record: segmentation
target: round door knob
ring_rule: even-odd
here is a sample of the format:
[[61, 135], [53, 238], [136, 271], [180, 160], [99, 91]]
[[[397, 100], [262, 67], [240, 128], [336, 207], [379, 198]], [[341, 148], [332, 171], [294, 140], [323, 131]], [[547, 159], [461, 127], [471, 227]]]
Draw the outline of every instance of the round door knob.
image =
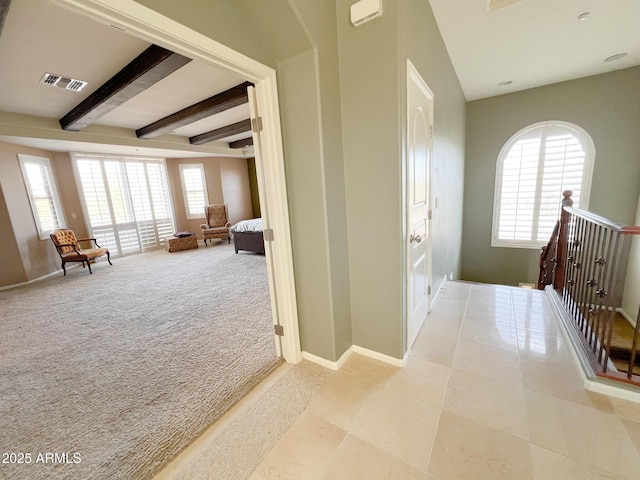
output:
[[413, 243], [420, 243], [422, 240], [421, 236], [419, 235], [414, 236], [412, 233], [410, 236], [410, 242]]

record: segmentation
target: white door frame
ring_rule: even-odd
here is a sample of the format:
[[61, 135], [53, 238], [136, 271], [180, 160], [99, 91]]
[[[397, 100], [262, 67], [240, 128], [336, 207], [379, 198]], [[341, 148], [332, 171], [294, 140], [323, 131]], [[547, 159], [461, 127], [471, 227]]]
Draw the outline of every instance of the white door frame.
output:
[[273, 229], [274, 239], [269, 250], [272, 258], [267, 258], [273, 317], [284, 329], [285, 334], [282, 340], [282, 355], [287, 362], [298, 363], [302, 358], [301, 354], [294, 277], [289, 218], [276, 77], [274, 70], [132, 0], [49, 0], [59, 6], [88, 17], [96, 21], [123, 29], [127, 33], [204, 63], [233, 72], [254, 83], [259, 110], [263, 120], [263, 130], [261, 134], [263, 157], [261, 165], [257, 165], [257, 172], [263, 176], [259, 191], [262, 209], [268, 211], [269, 224], [264, 227]]
[[[411, 61], [407, 59], [405, 94], [406, 128], [406, 135], [403, 147], [402, 179], [403, 201], [403, 230], [402, 234], [404, 263], [403, 279], [404, 283], [404, 335], [406, 346], [405, 356], [410, 352], [411, 342], [409, 326], [411, 307], [411, 297], [409, 279], [411, 257], [409, 252], [410, 246], [408, 235], [411, 219], [409, 179], [409, 128], [411, 121], [411, 113], [409, 109], [409, 90], [411, 82], [415, 83], [429, 98], [431, 103], [428, 120], [430, 125], [433, 125], [433, 103], [434, 95]], [[431, 250], [432, 238], [431, 219], [427, 222], [428, 254], [428, 279], [429, 285], [433, 285], [432, 276], [432, 254]], [[428, 199], [429, 209], [432, 210], [432, 175], [429, 171]], [[432, 161], [432, 151], [433, 135], [429, 142], [429, 169], [431, 169]], [[431, 312], [431, 294], [428, 294], [428, 311]]]

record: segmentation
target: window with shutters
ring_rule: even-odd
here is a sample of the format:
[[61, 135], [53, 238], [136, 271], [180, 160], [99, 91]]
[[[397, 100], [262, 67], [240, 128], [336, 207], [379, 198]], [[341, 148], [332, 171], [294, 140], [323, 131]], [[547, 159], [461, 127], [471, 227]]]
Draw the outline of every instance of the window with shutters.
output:
[[563, 190], [573, 190], [574, 207], [587, 209], [595, 150], [592, 139], [581, 127], [565, 122], [552, 121], [534, 124], [515, 134], [503, 147], [497, 160], [492, 236], [492, 246], [504, 247], [539, 248], [549, 240], [560, 213], [562, 194]]
[[121, 157], [74, 154], [75, 167], [86, 217], [88, 219], [91, 235], [96, 238], [100, 245], [109, 248], [111, 252], [122, 255], [144, 251], [164, 245], [166, 238], [174, 233], [174, 222], [164, 160], [152, 158]]
[[51, 231], [64, 226], [65, 222], [49, 158], [18, 154], [18, 156], [38, 233], [40, 239], [48, 239]]
[[208, 199], [204, 168], [204, 164], [180, 164], [180, 173], [186, 213], [187, 219], [195, 219], [204, 218], [205, 206], [209, 203]]

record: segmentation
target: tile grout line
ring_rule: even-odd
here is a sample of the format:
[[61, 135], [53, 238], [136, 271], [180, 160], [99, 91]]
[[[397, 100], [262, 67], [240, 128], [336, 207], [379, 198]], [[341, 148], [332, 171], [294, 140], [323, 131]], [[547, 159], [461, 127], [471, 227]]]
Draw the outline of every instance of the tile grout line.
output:
[[425, 474], [435, 477], [430, 472], [430, 468], [438, 431], [440, 427], [440, 423], [445, 404], [445, 401], [453, 369], [453, 361], [458, 346], [466, 312], [469, 304], [469, 300], [473, 286], [471, 286], [468, 291], [466, 297], [464, 310], [462, 314], [462, 320], [456, 341], [456, 347], [455, 347], [447, 375], [444, 391], [436, 422], [436, 426], [430, 450], [428, 453], [428, 461]]

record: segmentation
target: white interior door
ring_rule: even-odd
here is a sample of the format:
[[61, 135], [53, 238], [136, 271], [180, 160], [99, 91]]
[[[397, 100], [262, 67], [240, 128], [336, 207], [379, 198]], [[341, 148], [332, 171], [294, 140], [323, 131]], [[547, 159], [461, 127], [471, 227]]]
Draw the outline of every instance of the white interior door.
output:
[[407, 76], [407, 108], [408, 114], [406, 184], [407, 240], [407, 323], [407, 345], [410, 349], [430, 309], [431, 252], [430, 223], [431, 217], [430, 194], [431, 145], [433, 126], [433, 95], [410, 61], [408, 61]]

